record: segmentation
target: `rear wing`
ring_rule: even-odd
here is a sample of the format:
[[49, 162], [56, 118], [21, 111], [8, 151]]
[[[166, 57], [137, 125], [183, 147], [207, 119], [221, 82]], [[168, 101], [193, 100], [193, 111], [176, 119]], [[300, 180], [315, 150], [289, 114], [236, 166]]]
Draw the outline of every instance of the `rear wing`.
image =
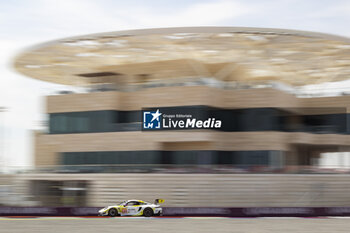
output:
[[164, 199], [155, 199], [154, 205], [155, 204], [159, 204], [164, 203]]

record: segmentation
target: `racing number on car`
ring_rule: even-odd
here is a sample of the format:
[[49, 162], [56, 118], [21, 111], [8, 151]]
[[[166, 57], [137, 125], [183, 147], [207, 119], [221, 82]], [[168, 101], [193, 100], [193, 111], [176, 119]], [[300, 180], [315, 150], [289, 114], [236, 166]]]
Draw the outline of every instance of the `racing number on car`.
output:
[[127, 208], [122, 208], [121, 212], [124, 214], [127, 213]]

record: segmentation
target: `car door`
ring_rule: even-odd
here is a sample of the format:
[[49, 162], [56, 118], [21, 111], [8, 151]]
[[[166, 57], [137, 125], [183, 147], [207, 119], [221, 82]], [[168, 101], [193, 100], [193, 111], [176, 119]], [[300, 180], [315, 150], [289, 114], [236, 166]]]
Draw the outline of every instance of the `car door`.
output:
[[133, 201], [129, 201], [131, 202], [126, 203], [126, 208], [127, 210], [125, 215], [135, 215], [138, 211], [139, 207], [138, 202]]

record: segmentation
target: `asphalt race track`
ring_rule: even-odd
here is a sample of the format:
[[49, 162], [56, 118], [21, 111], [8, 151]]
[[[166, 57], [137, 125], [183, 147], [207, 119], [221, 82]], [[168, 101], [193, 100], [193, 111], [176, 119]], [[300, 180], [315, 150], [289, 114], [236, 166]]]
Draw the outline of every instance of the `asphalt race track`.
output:
[[153, 232], [164, 232], [168, 233], [183, 232], [206, 232], [210, 233], [219, 232], [242, 233], [287, 233], [291, 232], [296, 233], [329, 233], [344, 232], [348, 233], [350, 228], [350, 218], [232, 218], [210, 217], [201, 217], [169, 218], [163, 217], [155, 218], [133, 217], [118, 217], [114, 218], [102, 217], [98, 218], [60, 217], [31, 217], [0, 217], [0, 233], [7, 233], [17, 232], [26, 233], [62, 233], [67, 232], [71, 233], [104, 232], [121, 232], [125, 233], [132, 232], [140, 232], [144, 233]]

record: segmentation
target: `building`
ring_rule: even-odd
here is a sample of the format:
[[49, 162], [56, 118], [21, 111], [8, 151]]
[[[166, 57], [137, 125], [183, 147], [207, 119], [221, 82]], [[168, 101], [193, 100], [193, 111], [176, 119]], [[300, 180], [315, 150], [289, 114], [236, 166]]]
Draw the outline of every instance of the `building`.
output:
[[[350, 39], [327, 34], [275, 29], [216, 27], [201, 27], [197, 28], [175, 28], [136, 30], [87, 35], [44, 43], [20, 54], [15, 61], [16, 70], [32, 78], [67, 85], [82, 92], [63, 91], [46, 97], [46, 112], [50, 118], [47, 132], [35, 133], [35, 165], [39, 168], [54, 167], [62, 172], [104, 173], [125, 172], [187, 172], [228, 173], [242, 169], [287, 170], [294, 166], [317, 164], [320, 153], [334, 151], [348, 151], [350, 144], [348, 113], [350, 105], [350, 96], [344, 95], [325, 97], [302, 96], [297, 92], [298, 88], [305, 85], [344, 80], [350, 75]], [[150, 108], [173, 112], [185, 110], [204, 119], [211, 117], [223, 121], [220, 129], [195, 129], [142, 131], [142, 110]], [[71, 185], [84, 191], [94, 176], [79, 174], [79, 179], [86, 181]], [[33, 185], [39, 190], [58, 185], [52, 183], [42, 184], [46, 177], [34, 178], [41, 181]], [[99, 205], [103, 202], [95, 196], [88, 204]], [[66, 184], [72, 183], [71, 176], [65, 178]], [[53, 175], [55, 182], [61, 182], [58, 175]], [[198, 203], [208, 203], [208, 196]], [[142, 174], [132, 174], [141, 180]], [[112, 173], [107, 180], [116, 175]]]

